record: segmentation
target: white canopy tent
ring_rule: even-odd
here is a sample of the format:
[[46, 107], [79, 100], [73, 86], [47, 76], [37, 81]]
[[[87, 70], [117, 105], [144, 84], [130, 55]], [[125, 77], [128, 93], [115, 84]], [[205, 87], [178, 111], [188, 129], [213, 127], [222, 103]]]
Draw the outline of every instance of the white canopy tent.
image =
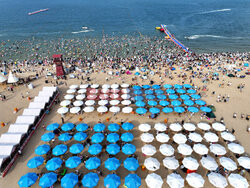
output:
[[34, 98], [34, 102], [43, 102], [48, 103], [50, 100], [50, 96], [37, 96]]
[[18, 116], [16, 120], [15, 124], [33, 124], [35, 122], [36, 116]]
[[54, 91], [46, 90], [44, 91], [40, 91], [38, 95], [39, 96], [47, 96], [52, 97], [54, 93]]
[[22, 133], [5, 133], [1, 135], [0, 140], [0, 144], [11, 144], [16, 145], [14, 144], [19, 144], [24, 134]]
[[7, 83], [15, 83], [19, 81], [19, 80], [15, 75], [14, 76], [10, 70], [8, 78]]
[[0, 156], [7, 156], [5, 157], [10, 156], [16, 145], [15, 143], [15, 145], [11, 144], [0, 144]]
[[28, 108], [29, 108], [32, 109], [30, 108], [35, 109], [44, 109], [46, 104], [45, 102], [32, 102], [30, 103]]
[[11, 133], [27, 133], [30, 127], [30, 124], [11, 124], [9, 127], [8, 132]]
[[26, 110], [25, 108], [22, 115], [25, 116], [31, 116], [29, 115], [34, 116], [39, 116], [41, 112], [41, 109], [37, 109], [27, 108]]

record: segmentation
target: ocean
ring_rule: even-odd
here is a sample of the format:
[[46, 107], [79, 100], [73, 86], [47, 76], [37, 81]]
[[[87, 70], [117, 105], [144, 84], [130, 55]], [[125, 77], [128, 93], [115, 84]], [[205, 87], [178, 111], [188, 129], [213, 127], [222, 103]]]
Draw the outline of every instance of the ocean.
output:
[[[74, 0], [4, 0], [0, 0], [0, 41], [9, 40], [19, 40], [33, 38], [43, 38], [48, 39], [57, 37], [61, 38], [88, 37], [100, 37], [104, 34], [109, 36], [130, 35], [137, 35], [158, 36], [164, 38], [164, 34], [158, 32], [154, 29], [161, 24], [166, 24], [170, 32], [185, 45], [194, 51], [204, 52], [219, 51], [250, 51], [250, 0], [190, 0], [186, 1], [156, 0]], [[29, 16], [27, 12], [31, 12], [49, 7], [49, 11]], [[84, 32], [81, 27], [88, 27]]]

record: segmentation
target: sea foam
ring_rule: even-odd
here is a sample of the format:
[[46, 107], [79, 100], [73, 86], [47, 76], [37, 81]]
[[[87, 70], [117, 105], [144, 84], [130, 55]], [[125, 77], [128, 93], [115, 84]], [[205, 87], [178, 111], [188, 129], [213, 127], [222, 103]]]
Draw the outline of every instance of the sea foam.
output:
[[199, 13], [200, 14], [207, 14], [211, 13], [222, 12], [231, 11], [231, 9], [217, 9], [219, 10], [215, 10], [207, 11]]

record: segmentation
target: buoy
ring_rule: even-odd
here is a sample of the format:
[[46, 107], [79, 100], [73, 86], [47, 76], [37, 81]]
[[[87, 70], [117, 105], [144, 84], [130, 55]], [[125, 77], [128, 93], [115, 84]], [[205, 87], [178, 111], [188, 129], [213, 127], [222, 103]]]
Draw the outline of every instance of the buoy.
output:
[[162, 28], [160, 27], [155, 27], [156, 30], [160, 30]]

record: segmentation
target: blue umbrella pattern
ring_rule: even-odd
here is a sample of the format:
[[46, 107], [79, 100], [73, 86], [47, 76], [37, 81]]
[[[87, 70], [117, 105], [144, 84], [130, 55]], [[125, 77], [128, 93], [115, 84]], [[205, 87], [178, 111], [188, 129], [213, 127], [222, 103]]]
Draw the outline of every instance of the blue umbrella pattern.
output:
[[165, 84], [163, 87], [167, 89], [169, 89], [173, 87], [173, 86], [169, 84]]
[[180, 89], [184, 86], [177, 84], [176, 85], [175, 83], [174, 88], [179, 89]]
[[136, 111], [136, 113], [140, 114], [144, 114], [148, 111], [144, 108], [137, 108]]
[[120, 152], [120, 146], [116, 144], [109, 144], [106, 149], [107, 152], [112, 155], [115, 155]]
[[99, 144], [93, 144], [88, 148], [88, 152], [92, 155], [96, 155], [100, 153], [102, 149], [102, 146]]
[[160, 109], [158, 108], [150, 108], [149, 111], [153, 114], [155, 114], [160, 113]]
[[59, 127], [59, 124], [57, 123], [53, 123], [49, 125], [46, 127], [46, 130], [51, 131], [53, 131]]
[[141, 100], [145, 99], [144, 98], [143, 96], [135, 96], [134, 98], [136, 101]]
[[169, 105], [169, 102], [167, 101], [161, 100], [163, 101], [161, 101], [158, 103], [162, 106], [166, 106]]
[[56, 158], [53, 158], [48, 161], [47, 161], [46, 165], [46, 169], [49, 171], [54, 171], [61, 167], [61, 166], [63, 162], [59, 157], [54, 157]]
[[154, 85], [153, 84], [152, 89], [160, 89], [160, 85]]
[[159, 89], [154, 91], [156, 92], [154, 93], [159, 94], [163, 94], [164, 92], [164, 91]]
[[153, 95], [146, 95], [146, 99], [151, 100], [155, 99], [156, 97]]
[[50, 146], [46, 144], [38, 146], [35, 150], [35, 154], [39, 155], [43, 155], [47, 153], [50, 149]]
[[95, 157], [92, 157], [88, 159], [85, 163], [85, 167], [89, 170], [97, 169], [101, 164], [101, 160], [99, 158]]
[[165, 95], [157, 95], [157, 98], [161, 100], [163, 100], [167, 98]]
[[190, 89], [186, 91], [190, 94], [195, 94], [196, 92], [196, 90], [192, 89]]
[[168, 89], [165, 91], [169, 94], [174, 94], [175, 92], [176, 91], [172, 89]]
[[200, 110], [204, 112], [207, 112], [208, 113], [212, 111], [209, 107], [201, 107]]
[[119, 160], [118, 159], [113, 157], [114, 158], [108, 158], [105, 162], [105, 168], [106, 168], [111, 171], [113, 170], [117, 170], [119, 168], [120, 164]]
[[78, 124], [76, 127], [76, 130], [79, 132], [86, 131], [88, 129], [88, 125], [84, 123], [80, 123], [82, 124]]
[[165, 113], [169, 113], [173, 112], [173, 109], [168, 107], [166, 107], [161, 110]]
[[99, 123], [93, 126], [95, 127], [93, 128], [95, 132], [100, 132], [104, 131], [106, 126], [102, 123]]
[[142, 88], [140, 86], [136, 85], [132, 87], [134, 88], [132, 89], [136, 90], [140, 90]]
[[175, 106], [174, 111], [178, 113], [182, 113], [186, 110], [182, 107], [176, 107]]
[[110, 125], [109, 123], [108, 130], [112, 132], [116, 132], [119, 131], [120, 127], [119, 125], [115, 123], [111, 123]]
[[47, 133], [46, 132], [43, 136], [42, 134], [41, 140], [45, 142], [48, 142], [52, 140], [55, 136], [55, 134], [51, 132]]
[[173, 100], [175, 101], [171, 101], [171, 103], [173, 106], [177, 106], [181, 105], [181, 102], [178, 100]]
[[194, 102], [191, 100], [185, 100], [184, 103], [185, 105], [190, 106], [194, 105]]
[[35, 173], [28, 173], [26, 174], [20, 178], [19, 182], [18, 180], [18, 185], [21, 187], [29, 187], [35, 183], [38, 178], [37, 174]]
[[27, 166], [30, 168], [36, 168], [43, 164], [44, 160], [44, 158], [40, 156], [39, 156], [32, 158], [28, 161]]
[[81, 158], [76, 156], [75, 156], [68, 158], [65, 163], [65, 166], [69, 168], [74, 168], [78, 167], [81, 163]]
[[143, 85], [142, 88], [144, 89], [148, 89], [152, 87], [148, 85], [147, 85]]
[[45, 174], [40, 178], [39, 185], [40, 187], [44, 188], [53, 186], [53, 185], [57, 180], [57, 174], [53, 172], [50, 172]]
[[133, 158], [126, 158], [123, 163], [124, 163], [124, 168], [125, 168], [130, 171], [136, 171], [139, 166], [139, 163], [137, 159]]
[[193, 112], [191, 113], [196, 113], [200, 110], [198, 108], [194, 107], [188, 107], [188, 111]]
[[64, 133], [62, 134], [57, 138], [61, 141], [65, 141], [64, 142], [68, 141], [73, 137], [68, 133]]
[[82, 180], [82, 185], [85, 187], [92, 188], [98, 185], [99, 179], [98, 175], [95, 173], [91, 172], [85, 175], [84, 176]]
[[70, 153], [75, 154], [77, 154], [83, 151], [84, 147], [82, 144], [78, 143], [74, 144], [69, 148]]
[[189, 100], [190, 98], [191, 97], [185, 94], [183, 95], [182, 95], [179, 97], [183, 100]]
[[138, 175], [134, 174], [130, 174], [126, 176], [125, 179], [125, 186], [128, 188], [139, 188], [141, 185], [141, 179]]
[[70, 131], [71, 130], [76, 126], [72, 123], [66, 123], [62, 125], [61, 129], [64, 131]]
[[126, 131], [132, 130], [134, 127], [134, 125], [133, 124], [129, 122], [126, 122], [122, 124], [122, 128]]
[[119, 139], [119, 135], [116, 133], [111, 133], [107, 135], [107, 141], [111, 143], [116, 143]]
[[177, 93], [183, 94], [187, 92], [183, 89], [177, 89]]
[[178, 99], [179, 97], [175, 94], [171, 94], [170, 96], [169, 94], [169, 99], [174, 100]]
[[52, 154], [56, 156], [63, 155], [65, 152], [66, 154], [67, 149], [67, 145], [61, 144], [59, 145], [57, 145], [57, 146], [53, 148], [52, 153]]
[[136, 147], [132, 144], [127, 144], [129, 143], [125, 144], [122, 148], [122, 152], [127, 155], [131, 155], [131, 154], [135, 153], [136, 149]]
[[140, 90], [134, 90], [134, 94], [137, 95], [143, 94], [142, 93], [142, 91]]
[[144, 107], [146, 105], [145, 102], [144, 102], [140, 100], [136, 102], [135, 105], [139, 107]]
[[107, 175], [104, 179], [104, 186], [110, 188], [118, 188], [121, 183], [120, 177], [115, 174], [111, 174]]
[[202, 96], [195, 94], [193, 94], [190, 96], [194, 99], [200, 99], [201, 97]]
[[91, 138], [92, 143], [101, 143], [104, 139], [105, 138], [104, 134], [100, 133], [95, 133]]
[[202, 100], [197, 100], [194, 102], [198, 105], [201, 105], [202, 106], [206, 104], [206, 102]]
[[121, 136], [121, 140], [125, 142], [131, 142], [132, 141], [134, 137], [132, 133], [123, 133]]
[[73, 173], [69, 173], [65, 175], [61, 180], [61, 187], [66, 188], [73, 188], [78, 182], [78, 175], [77, 175]]
[[148, 100], [148, 105], [152, 106], [156, 106], [157, 104], [157, 102], [152, 100], [150, 100], [149, 102]]
[[188, 88], [192, 88], [193, 87], [189, 84], [185, 84], [183, 85], [184, 87], [190, 89]]
[[83, 132], [79, 132], [74, 135], [74, 139], [78, 141], [83, 141], [87, 138], [87, 134]]
[[152, 95], [154, 93], [153, 90], [148, 89], [150, 90], [145, 90], [145, 92], [143, 92], [147, 95]]

